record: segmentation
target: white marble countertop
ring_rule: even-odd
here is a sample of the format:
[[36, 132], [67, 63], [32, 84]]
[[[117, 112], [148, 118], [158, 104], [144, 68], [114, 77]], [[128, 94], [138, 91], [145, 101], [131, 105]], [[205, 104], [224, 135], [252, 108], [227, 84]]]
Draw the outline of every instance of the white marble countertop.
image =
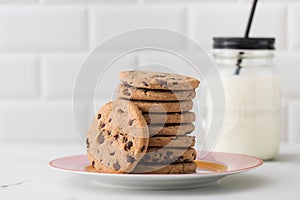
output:
[[266, 162], [259, 168], [249, 172], [229, 176], [224, 179], [218, 184], [210, 187], [186, 190], [170, 191], [160, 191], [128, 190], [111, 188], [95, 184], [90, 180], [81, 176], [56, 171], [48, 167], [48, 162], [55, 158], [69, 155], [85, 153], [84, 148], [79, 144], [26, 144], [0, 144], [1, 165], [0, 176], [0, 200], [35, 199], [75, 200], [84, 199], [118, 199], [122, 200], [127, 199], [187, 199], [203, 199], [207, 200], [214, 199], [220, 199], [224, 200], [229, 199], [273, 199], [294, 199], [300, 195], [299, 183], [300, 179], [300, 144], [296, 145], [282, 145], [280, 154], [276, 160], [272, 161]]

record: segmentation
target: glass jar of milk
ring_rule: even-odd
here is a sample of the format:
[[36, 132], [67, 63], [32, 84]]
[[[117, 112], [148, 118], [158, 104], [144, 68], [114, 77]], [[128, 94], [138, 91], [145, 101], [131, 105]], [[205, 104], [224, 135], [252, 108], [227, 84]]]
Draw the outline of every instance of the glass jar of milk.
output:
[[266, 160], [273, 159], [278, 152], [280, 143], [281, 105], [279, 75], [273, 63], [273, 55], [275, 38], [214, 38], [214, 48], [213, 55], [223, 81], [225, 91], [226, 103], [226, 112], [223, 133], [214, 150], [251, 155]]

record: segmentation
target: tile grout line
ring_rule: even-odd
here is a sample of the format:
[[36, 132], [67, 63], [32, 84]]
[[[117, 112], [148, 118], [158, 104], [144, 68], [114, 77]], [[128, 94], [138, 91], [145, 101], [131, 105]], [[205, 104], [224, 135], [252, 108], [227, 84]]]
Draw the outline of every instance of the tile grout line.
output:
[[90, 50], [90, 23], [89, 12], [89, 8], [91, 7], [90, 5], [86, 5], [81, 7], [85, 8], [84, 9], [84, 19], [85, 27], [84, 27], [86, 31], [85, 31], [84, 35], [85, 33], [85, 43], [86, 43], [83, 51], [85, 52], [89, 52]]
[[93, 50], [92, 43], [92, 24], [91, 26], [92, 22], [92, 19], [91, 14], [92, 16], [92, 11], [93, 7], [91, 6], [86, 6], [86, 12], [85, 16], [86, 26], [86, 37], [87, 47], [87, 51], [90, 52], [92, 48]]
[[290, 20], [290, 4], [287, 4], [285, 5], [286, 9], [286, 14], [285, 18], [286, 17], [285, 21], [286, 23], [285, 22], [286, 35], [285, 40], [286, 38], [286, 48], [284, 48], [288, 51], [293, 51], [292, 47], [291, 49], [290, 40], [290, 32], [289, 28], [290, 28], [289, 24]]
[[188, 19], [189, 21], [188, 14], [188, 6], [189, 5], [185, 4], [183, 6], [183, 26], [182, 24], [183, 28], [182, 26], [183, 30], [183, 35], [184, 33], [187, 37], [189, 36], [188, 27], [187, 28], [188, 24]]
[[42, 100], [43, 98], [43, 78], [44, 80], [43, 73], [43, 60], [42, 62], [43, 57], [42, 54], [37, 54], [37, 63], [36, 61], [37, 67], [37, 78], [36, 76], [37, 82], [37, 100]]

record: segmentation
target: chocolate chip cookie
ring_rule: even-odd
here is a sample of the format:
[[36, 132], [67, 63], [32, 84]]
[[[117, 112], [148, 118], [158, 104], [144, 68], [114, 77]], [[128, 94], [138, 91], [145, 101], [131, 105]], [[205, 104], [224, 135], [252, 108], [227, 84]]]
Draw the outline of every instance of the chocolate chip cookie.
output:
[[176, 101], [178, 102], [173, 101], [167, 102], [151, 101], [147, 101], [131, 100], [131, 102], [135, 104], [142, 112], [159, 113], [168, 113], [183, 112], [191, 110], [193, 107], [193, 101], [190, 100], [186, 101]]
[[189, 149], [181, 148], [164, 148], [148, 147], [148, 149], [146, 153], [139, 163], [148, 164], [167, 164], [174, 163], [191, 162], [196, 159], [196, 150], [193, 148], [187, 148]]
[[99, 111], [88, 132], [87, 139], [87, 146], [88, 156], [92, 165], [98, 172], [109, 173], [128, 173], [132, 171], [143, 156], [147, 150], [149, 138], [148, 128], [144, 118], [140, 110], [131, 102], [120, 101], [116, 100], [117, 101], [106, 103]]
[[191, 133], [195, 128], [194, 124], [192, 123], [187, 123], [189, 124], [185, 124], [175, 125], [176, 124], [169, 125], [165, 124], [165, 125], [158, 124], [150, 125], [148, 127], [150, 136], [170, 136], [183, 135]]
[[159, 137], [150, 137], [148, 146], [151, 147], [193, 147], [195, 144], [195, 136], [173, 136], [163, 137], [157, 136]]
[[168, 114], [160, 113], [143, 113], [143, 115], [147, 123], [152, 125], [155, 124], [177, 124], [186, 123], [190, 123], [194, 122], [196, 117], [194, 113], [192, 112], [186, 112], [182, 113], [166, 113]]
[[196, 94], [195, 90], [184, 90], [180, 91], [170, 90], [154, 90], [148, 89], [138, 88], [127, 86], [123, 85], [125, 84], [120, 84], [117, 90], [118, 94], [119, 97], [125, 99], [137, 100], [158, 101], [178, 101], [189, 100], [193, 99], [196, 95]]
[[142, 71], [124, 71], [120, 73], [120, 79], [123, 83], [124, 85], [139, 88], [153, 89], [168, 90], [192, 90], [198, 87], [200, 82], [196, 79], [191, 77], [175, 74], [158, 72]]
[[181, 163], [166, 165], [156, 165], [142, 164], [138, 164], [132, 173], [138, 173], [157, 174], [184, 174], [193, 173], [196, 171], [197, 167], [196, 163], [192, 162], [188, 162], [186, 163]]

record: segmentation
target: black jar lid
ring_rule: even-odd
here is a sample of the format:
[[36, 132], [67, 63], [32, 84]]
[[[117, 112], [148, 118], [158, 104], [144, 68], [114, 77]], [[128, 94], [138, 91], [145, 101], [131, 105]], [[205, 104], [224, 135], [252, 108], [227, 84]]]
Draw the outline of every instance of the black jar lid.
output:
[[257, 50], [271, 50], [275, 49], [274, 45], [275, 41], [275, 38], [253, 38], [233, 37], [214, 37], [213, 40], [214, 41], [213, 46], [214, 49], [238, 49]]

